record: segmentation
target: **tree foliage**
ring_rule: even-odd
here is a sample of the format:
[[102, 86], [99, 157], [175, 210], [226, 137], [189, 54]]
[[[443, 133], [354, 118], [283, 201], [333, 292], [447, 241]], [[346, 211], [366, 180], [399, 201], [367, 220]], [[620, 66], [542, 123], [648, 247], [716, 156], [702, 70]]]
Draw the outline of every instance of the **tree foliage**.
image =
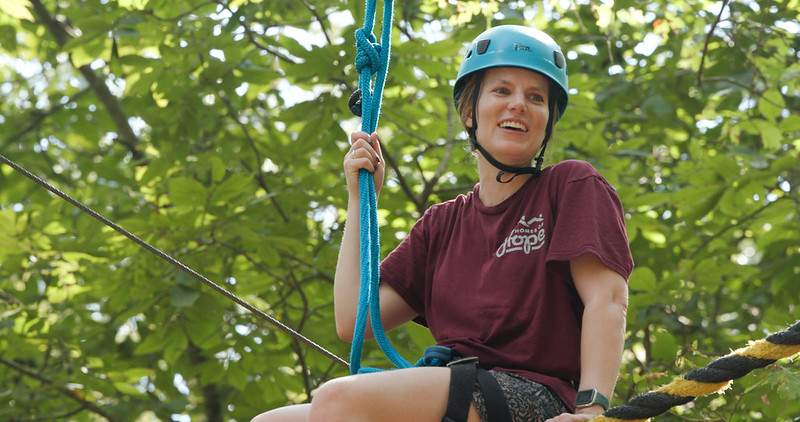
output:
[[[637, 267], [631, 277], [626, 352], [614, 402], [620, 403], [800, 318], [800, 247], [800, 166], [800, 21], [798, 0], [653, 2], [642, 0], [607, 2], [410, 0], [396, 3], [391, 61], [379, 127], [390, 172], [379, 202], [383, 252], [392, 250], [428, 205], [470, 190], [478, 177], [451, 102], [451, 89], [465, 44], [490, 24], [529, 24], [551, 33], [567, 54], [572, 96], [547, 162], [573, 157], [592, 162], [616, 188], [625, 206], [628, 232]], [[5, 0], [0, 5], [0, 149], [4, 155], [338, 355], [346, 357], [350, 347], [334, 335], [331, 286], [346, 202], [341, 163], [349, 132], [359, 126], [346, 104], [356, 85], [354, 32], [365, 19], [362, 0]], [[0, 185], [0, 420], [245, 420], [268, 408], [307, 401], [318, 384], [347, 371], [3, 165]], [[657, 420], [787, 420], [800, 413], [800, 379], [796, 362], [784, 361], [736, 381], [732, 390], [673, 410]], [[432, 341], [426, 331], [410, 324], [391, 334], [396, 346], [411, 361]], [[365, 357], [373, 367], [387, 364], [373, 346]]]

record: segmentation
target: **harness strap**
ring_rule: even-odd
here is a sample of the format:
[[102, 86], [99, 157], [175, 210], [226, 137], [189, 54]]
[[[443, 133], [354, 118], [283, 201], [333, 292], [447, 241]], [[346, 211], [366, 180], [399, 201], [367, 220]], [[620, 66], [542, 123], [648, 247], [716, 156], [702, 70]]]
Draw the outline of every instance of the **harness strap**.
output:
[[512, 422], [505, 396], [497, 380], [486, 370], [478, 365], [478, 359], [474, 357], [453, 360], [447, 365], [451, 370], [451, 377], [447, 408], [442, 422], [467, 422], [474, 386], [476, 381], [485, 401], [489, 422]]
[[476, 375], [480, 390], [483, 394], [488, 416], [489, 422], [511, 422], [511, 417], [506, 398], [497, 380], [485, 369], [478, 367]]
[[476, 357], [456, 360], [447, 365], [451, 370], [450, 388], [446, 412], [441, 422], [466, 422], [468, 418], [469, 410], [478, 368]]

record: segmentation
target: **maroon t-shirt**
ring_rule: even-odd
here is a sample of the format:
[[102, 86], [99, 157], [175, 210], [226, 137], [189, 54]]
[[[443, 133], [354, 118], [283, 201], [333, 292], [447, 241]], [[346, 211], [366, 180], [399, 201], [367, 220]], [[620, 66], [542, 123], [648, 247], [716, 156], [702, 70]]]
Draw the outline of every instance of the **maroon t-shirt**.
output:
[[463, 356], [477, 356], [483, 367], [517, 374], [549, 386], [571, 409], [580, 375], [580, 334], [583, 305], [574, 286], [568, 261], [587, 253], [594, 253], [608, 267], [627, 279], [634, 266], [627, 240], [622, 207], [614, 189], [589, 163], [571, 160], [545, 168], [539, 178], [532, 178], [513, 195], [497, 206], [487, 207], [478, 199], [479, 185], [472, 192], [429, 208], [398, 247], [381, 262], [381, 280], [389, 285], [420, 315], [416, 321], [429, 327], [438, 345], [452, 348]]

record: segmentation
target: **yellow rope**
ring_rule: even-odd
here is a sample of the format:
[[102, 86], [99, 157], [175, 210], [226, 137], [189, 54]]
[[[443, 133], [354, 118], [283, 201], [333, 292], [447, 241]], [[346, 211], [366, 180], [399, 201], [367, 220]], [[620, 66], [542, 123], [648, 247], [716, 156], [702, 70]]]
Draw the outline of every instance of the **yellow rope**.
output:
[[800, 345], [776, 345], [762, 339], [757, 341], [751, 341], [747, 347], [741, 348], [736, 350], [731, 354], [753, 358], [766, 359], [773, 359], [775, 360], [792, 356], [795, 354], [800, 353]]
[[674, 406], [686, 403], [697, 397], [723, 391], [731, 386], [732, 379], [716, 382], [702, 382], [717, 375], [706, 375], [727, 370], [730, 363], [734, 377], [742, 376], [751, 370], [768, 365], [779, 359], [790, 357], [800, 352], [800, 320], [789, 328], [757, 341], [749, 341], [748, 346], [733, 351], [729, 355], [716, 359], [705, 368], [693, 371], [683, 377], [679, 377], [649, 393], [640, 394], [623, 405], [612, 408], [591, 420], [593, 422], [645, 422]]

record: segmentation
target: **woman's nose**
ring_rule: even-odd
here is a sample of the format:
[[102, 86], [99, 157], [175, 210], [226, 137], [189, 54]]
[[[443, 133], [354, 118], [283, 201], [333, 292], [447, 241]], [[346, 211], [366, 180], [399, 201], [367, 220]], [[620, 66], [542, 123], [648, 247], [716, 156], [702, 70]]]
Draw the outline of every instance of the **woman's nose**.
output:
[[521, 112], [525, 111], [526, 107], [524, 94], [520, 93], [513, 93], [509, 98], [509, 109]]

